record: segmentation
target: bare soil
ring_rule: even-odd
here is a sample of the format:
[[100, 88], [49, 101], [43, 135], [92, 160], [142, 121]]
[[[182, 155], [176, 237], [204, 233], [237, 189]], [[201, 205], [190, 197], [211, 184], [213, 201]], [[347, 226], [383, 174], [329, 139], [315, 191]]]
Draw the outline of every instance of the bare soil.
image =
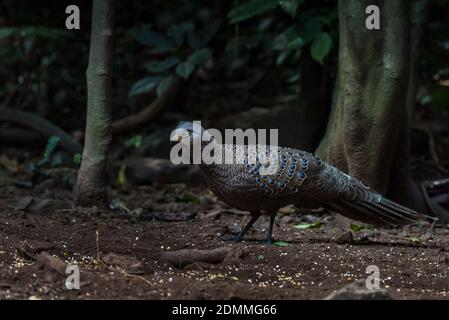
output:
[[[268, 217], [262, 217], [241, 244], [221, 240], [220, 236], [230, 237], [239, 230], [239, 225], [247, 221], [248, 215], [218, 202], [207, 189], [192, 189], [180, 184], [157, 187], [141, 187], [120, 193], [120, 209], [110, 210], [91, 208], [47, 209], [18, 209], [17, 203], [23, 203], [25, 196], [32, 196], [37, 203], [44, 197], [53, 199], [70, 198], [70, 193], [26, 188], [10, 185], [0, 186], [0, 299], [248, 299], [321, 299], [345, 285], [367, 277], [366, 268], [370, 265], [376, 265], [380, 268], [381, 287], [387, 289], [395, 299], [447, 299], [449, 290], [449, 229], [440, 227], [418, 226], [401, 229], [366, 229], [356, 232], [350, 229], [351, 221], [323, 212], [302, 213], [293, 208], [284, 208], [278, 216], [274, 232], [274, 240], [286, 242], [287, 246], [268, 246], [263, 243], [268, 222]], [[162, 259], [161, 253], [187, 248], [210, 249], [228, 247], [236, 253], [215, 264], [198, 262], [179, 268]], [[65, 276], [54, 272], [37, 257], [42, 251], [80, 268], [80, 290], [66, 290]], [[294, 228], [299, 224], [312, 223], [322, 222], [322, 227], [305, 229]], [[353, 240], [341, 235], [352, 231]]]

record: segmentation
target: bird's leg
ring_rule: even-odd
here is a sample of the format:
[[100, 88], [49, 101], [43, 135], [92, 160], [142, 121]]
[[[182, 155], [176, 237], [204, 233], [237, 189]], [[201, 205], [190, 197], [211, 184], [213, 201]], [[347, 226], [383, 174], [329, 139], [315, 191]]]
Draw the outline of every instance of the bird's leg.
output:
[[260, 211], [253, 211], [249, 214], [251, 214], [251, 218], [250, 220], [244, 228], [236, 237], [234, 240], [236, 242], [240, 242], [245, 234], [258, 219], [260, 216], [261, 215]]
[[270, 222], [269, 226], [266, 240], [266, 244], [272, 245], [271, 244], [273, 243], [272, 234], [273, 227], [275, 219], [277, 212], [272, 212], [270, 215]]

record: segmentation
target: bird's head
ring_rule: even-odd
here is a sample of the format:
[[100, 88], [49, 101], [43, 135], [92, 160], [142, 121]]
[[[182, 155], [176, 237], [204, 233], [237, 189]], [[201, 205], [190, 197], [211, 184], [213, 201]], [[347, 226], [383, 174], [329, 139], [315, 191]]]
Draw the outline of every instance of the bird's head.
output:
[[209, 140], [210, 138], [206, 130], [196, 121], [192, 122], [183, 121], [178, 124], [175, 130], [173, 130], [170, 136], [170, 140], [174, 142], [180, 142], [184, 144], [189, 145], [194, 142], [200, 143], [205, 140]]

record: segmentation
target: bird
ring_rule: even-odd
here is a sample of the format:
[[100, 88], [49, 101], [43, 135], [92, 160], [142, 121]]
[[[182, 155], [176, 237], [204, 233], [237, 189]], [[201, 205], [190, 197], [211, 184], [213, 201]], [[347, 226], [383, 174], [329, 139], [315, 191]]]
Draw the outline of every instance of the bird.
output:
[[[218, 198], [232, 207], [249, 212], [251, 217], [249, 221], [234, 239], [237, 242], [241, 241], [247, 232], [262, 214], [268, 214], [270, 218], [266, 239], [266, 244], [273, 244], [272, 233], [276, 215], [279, 209], [287, 205], [293, 205], [301, 209], [313, 209], [322, 208], [338, 213], [351, 219], [376, 226], [398, 226], [426, 221], [435, 221], [435, 218], [422, 214], [388, 199], [377, 192], [371, 189], [362, 182], [322, 160], [315, 154], [297, 149], [286, 147], [269, 146], [266, 150], [275, 150], [269, 159], [264, 164], [259, 153], [254, 154], [254, 149], [247, 145], [221, 144], [200, 125], [194, 122], [184, 121], [179, 123], [175, 130], [171, 134], [170, 140], [190, 146], [195, 143], [201, 146], [202, 150], [208, 145], [212, 145], [217, 150], [224, 150], [220, 156], [222, 161], [214, 163], [199, 163], [199, 167], [205, 175], [210, 188]], [[243, 161], [236, 163], [224, 162], [226, 151], [230, 151], [243, 156]], [[271, 161], [277, 161], [274, 171], [268, 174], [263, 171]]]

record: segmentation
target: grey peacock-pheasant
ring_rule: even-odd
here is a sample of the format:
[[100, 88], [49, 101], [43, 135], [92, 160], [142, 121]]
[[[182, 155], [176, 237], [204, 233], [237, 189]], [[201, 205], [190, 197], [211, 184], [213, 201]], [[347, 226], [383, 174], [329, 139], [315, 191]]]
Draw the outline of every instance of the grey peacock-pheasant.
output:
[[[383, 226], [396, 226], [425, 221], [431, 221], [435, 219], [419, 213], [385, 198], [356, 179], [321, 160], [316, 155], [296, 149], [283, 147], [276, 147], [277, 154], [275, 158], [278, 162], [274, 174], [263, 175], [262, 168], [266, 163], [262, 164], [258, 156], [251, 154], [252, 149], [245, 145], [218, 145], [224, 149], [236, 153], [241, 152], [244, 158], [243, 163], [200, 164], [201, 169], [207, 177], [210, 188], [221, 200], [238, 209], [249, 211], [251, 215], [251, 219], [238, 235], [235, 240], [239, 242], [263, 212], [270, 215], [270, 221], [266, 242], [272, 244], [272, 230], [276, 214], [279, 208], [291, 204], [304, 209], [324, 208], [355, 220], [374, 225]], [[195, 142], [204, 147], [215, 143], [214, 138], [203, 128], [191, 122], [181, 122], [171, 136], [171, 141], [178, 141], [188, 145]]]

